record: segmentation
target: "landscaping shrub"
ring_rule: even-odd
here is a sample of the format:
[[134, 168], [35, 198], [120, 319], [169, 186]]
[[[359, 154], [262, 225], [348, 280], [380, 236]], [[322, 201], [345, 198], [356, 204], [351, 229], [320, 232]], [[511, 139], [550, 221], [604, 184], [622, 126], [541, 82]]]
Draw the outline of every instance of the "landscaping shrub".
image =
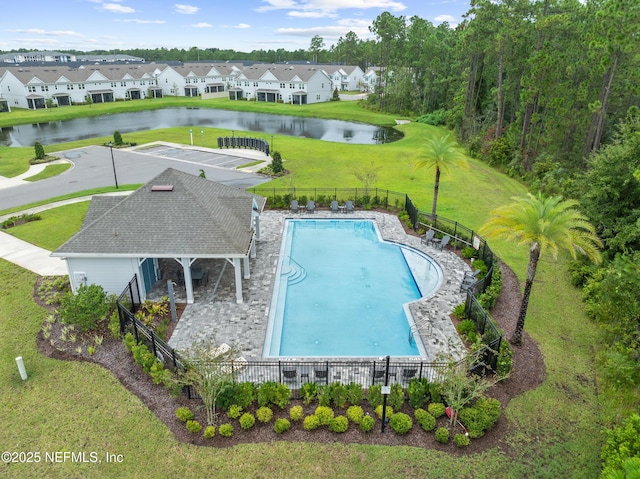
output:
[[186, 422], [186, 427], [190, 432], [194, 433], [198, 433], [202, 430], [202, 426], [201, 425], [198, 421], [194, 420], [189, 420], [187, 421]]
[[409, 404], [415, 409], [421, 408], [425, 404], [428, 399], [428, 383], [426, 378], [419, 379], [417, 378], [412, 378], [409, 383], [407, 387], [407, 392], [409, 399]]
[[360, 424], [364, 416], [364, 412], [361, 406], [356, 405], [352, 405], [347, 409], [346, 413], [346, 417], [352, 422], [356, 424]]
[[278, 151], [274, 151], [271, 156], [272, 156], [271, 169], [274, 174], [278, 174], [282, 172], [284, 168], [283, 169], [283, 164], [281, 155]]
[[43, 160], [45, 157], [45, 151], [43, 146], [39, 141], [35, 141], [34, 144], [34, 152], [36, 160]]
[[342, 384], [338, 382], [334, 382], [330, 387], [330, 394], [331, 400], [336, 407], [341, 408], [345, 406], [347, 399], [347, 392], [346, 387]]
[[361, 404], [364, 398], [364, 391], [361, 384], [353, 382], [346, 386], [347, 392], [347, 402], [352, 405], [356, 405], [357, 406]]
[[419, 116], [415, 121], [417, 122], [435, 126], [445, 125], [447, 116], [446, 110], [442, 109], [438, 109], [426, 114]]
[[117, 308], [112, 313], [109, 318], [108, 328], [113, 338], [118, 339], [121, 337], [120, 324], [120, 320]]
[[306, 416], [303, 422], [303, 429], [306, 431], [311, 431], [316, 429], [321, 425], [319, 419], [315, 414], [313, 415]]
[[123, 342], [127, 350], [131, 353], [133, 349], [136, 345], [137, 344], [134, 336], [132, 333], [128, 332], [123, 339]]
[[501, 378], [506, 378], [510, 372], [512, 365], [512, 351], [509, 344], [507, 340], [503, 339], [500, 345], [498, 359], [497, 358], [496, 374]]
[[246, 412], [240, 416], [239, 422], [241, 427], [243, 430], [247, 430], [251, 428], [255, 425], [255, 419], [254, 415], [248, 412]]
[[453, 439], [453, 443], [458, 447], [465, 447], [469, 445], [470, 443], [470, 437], [465, 434], [455, 434]]
[[447, 428], [441, 427], [436, 430], [435, 435], [437, 441], [443, 444], [444, 444], [448, 443], [449, 439], [449, 431]]
[[64, 323], [76, 325], [82, 331], [88, 331], [96, 328], [97, 324], [105, 318], [109, 311], [109, 304], [107, 301], [107, 296], [102, 286], [93, 284], [88, 286], [84, 285], [80, 285], [77, 289], [76, 294], [68, 293], [61, 298], [61, 304], [58, 312], [61, 318]]
[[123, 141], [121, 133], [118, 131], [114, 131], [113, 137], [114, 139], [114, 145], [118, 147], [122, 146], [123, 145]]
[[234, 404], [229, 407], [228, 414], [227, 414], [230, 419], [236, 419], [240, 417], [242, 413], [243, 409], [241, 406], [237, 405]]
[[211, 426], [207, 426], [204, 430], [203, 437], [206, 439], [213, 438], [215, 435], [215, 426], [209, 425]]
[[266, 382], [260, 385], [258, 389], [257, 398], [259, 406], [267, 406], [272, 403], [282, 409], [288, 405], [290, 401], [290, 390], [287, 385], [271, 381], [272, 382]]
[[179, 420], [186, 423], [188, 420], [192, 420], [194, 418], [194, 414], [193, 413], [189, 408], [185, 407], [179, 407], [176, 411], [176, 415]]
[[290, 419], [295, 422], [302, 420], [304, 416], [304, 412], [302, 406], [298, 405], [296, 405], [291, 408], [289, 412]]
[[462, 248], [461, 253], [462, 257], [466, 259], [477, 258], [478, 254], [478, 251], [474, 248], [470, 246], [469, 246]]
[[461, 409], [459, 412], [459, 420], [468, 428], [470, 438], [478, 438], [483, 436], [485, 432], [493, 426], [499, 418], [501, 413], [501, 409], [500, 402], [494, 398], [479, 397], [473, 406]]
[[373, 428], [375, 424], [375, 420], [372, 416], [368, 415], [365, 415], [362, 419], [360, 423], [360, 428], [364, 433], [370, 432]]
[[464, 320], [465, 318], [466, 303], [461, 303], [454, 307], [452, 313], [455, 318], [459, 320]]
[[391, 416], [389, 424], [394, 431], [399, 434], [406, 434], [411, 430], [413, 426], [413, 422], [410, 416], [404, 413], [396, 413]]
[[217, 398], [216, 406], [221, 409], [228, 410], [231, 405], [237, 405], [246, 410], [253, 403], [256, 398], [256, 390], [255, 385], [251, 382], [241, 382], [239, 383], [231, 381], [227, 385]]
[[[378, 418], [382, 419], [383, 408], [382, 404], [378, 406], [377, 406], [374, 411]], [[385, 413], [386, 418], [389, 418], [394, 414], [393, 409], [391, 406], [387, 405], [386, 408], [386, 415]]]
[[603, 462], [603, 466], [602, 477], [633, 477], [620, 474], [622, 470], [625, 462], [634, 457], [640, 457], [640, 414], [631, 414], [621, 425], [610, 430], [605, 431], [606, 439], [601, 451], [601, 458]]
[[329, 407], [331, 403], [331, 390], [329, 386], [325, 385], [320, 385], [322, 386], [318, 386], [316, 395], [319, 405]]
[[348, 419], [344, 416], [340, 415], [335, 417], [330, 420], [328, 426], [330, 431], [337, 433], [343, 433], [347, 431], [348, 427]]
[[273, 416], [273, 412], [269, 407], [263, 406], [258, 408], [256, 412], [256, 419], [262, 423], [266, 423], [270, 422]]
[[435, 402], [429, 404], [427, 410], [433, 417], [438, 418], [444, 415], [445, 413], [445, 405], [441, 403], [435, 403]]
[[318, 390], [318, 385], [313, 382], [308, 382], [301, 385], [300, 394], [303, 400], [303, 404], [308, 405], [316, 398]]
[[441, 390], [441, 385], [437, 383], [429, 383], [429, 388], [428, 386], [429, 394], [430, 398], [432, 402], [440, 402], [442, 401]]
[[224, 437], [230, 437], [233, 435], [234, 429], [232, 425], [228, 423], [224, 424], [222, 424], [218, 429], [219, 434]]
[[369, 387], [367, 396], [367, 400], [370, 406], [375, 409], [378, 406], [382, 404], [383, 400], [381, 389], [381, 385], [373, 385]]
[[334, 411], [330, 407], [324, 406], [318, 406], [315, 411], [315, 415], [319, 420], [321, 425], [328, 425], [330, 421], [334, 416]]
[[291, 425], [289, 421], [285, 418], [277, 418], [274, 424], [274, 431], [279, 434], [283, 433], [289, 430]]
[[414, 411], [414, 415], [422, 429], [428, 432], [433, 430], [436, 425], [436, 420], [433, 416], [423, 409], [419, 408]]
[[463, 336], [467, 336], [471, 333], [475, 332], [475, 324], [472, 320], [468, 319], [465, 319], [458, 324], [457, 329], [459, 334]]
[[390, 393], [387, 399], [387, 404], [395, 411], [400, 410], [405, 400], [405, 395], [401, 384], [397, 383], [391, 384]]

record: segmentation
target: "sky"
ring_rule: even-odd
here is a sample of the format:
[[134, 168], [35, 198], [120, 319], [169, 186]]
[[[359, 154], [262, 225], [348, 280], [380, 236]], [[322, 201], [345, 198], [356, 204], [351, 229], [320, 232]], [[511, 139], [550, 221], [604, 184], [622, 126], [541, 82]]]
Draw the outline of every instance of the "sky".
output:
[[367, 27], [385, 10], [396, 16], [410, 17], [416, 15], [436, 25], [446, 21], [453, 27], [462, 21], [462, 16], [469, 8], [469, 0], [178, 0], [186, 3], [164, 0], [66, 0], [59, 2], [48, 0], [33, 0], [27, 3], [27, 9], [15, 3], [2, 8], [2, 33], [0, 37], [0, 51], [10, 51], [22, 48], [29, 50], [78, 50], [83, 51], [139, 48], [143, 49], [168, 48], [189, 49], [193, 47], [231, 49], [241, 52], [263, 49], [308, 50], [312, 37], [318, 35], [323, 38], [326, 49], [351, 30], [362, 40], [373, 38]]

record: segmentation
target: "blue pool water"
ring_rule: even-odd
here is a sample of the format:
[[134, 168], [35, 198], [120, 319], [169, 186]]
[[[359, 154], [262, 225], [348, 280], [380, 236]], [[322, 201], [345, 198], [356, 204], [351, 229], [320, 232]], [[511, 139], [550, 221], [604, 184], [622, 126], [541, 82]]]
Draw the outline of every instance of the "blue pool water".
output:
[[430, 257], [410, 248], [381, 240], [374, 222], [370, 220], [287, 220], [278, 265], [264, 351], [264, 357], [324, 357], [425, 356], [426, 352], [418, 336], [410, 340], [412, 319], [406, 312], [405, 304], [431, 294], [438, 288], [442, 280], [441, 268]]

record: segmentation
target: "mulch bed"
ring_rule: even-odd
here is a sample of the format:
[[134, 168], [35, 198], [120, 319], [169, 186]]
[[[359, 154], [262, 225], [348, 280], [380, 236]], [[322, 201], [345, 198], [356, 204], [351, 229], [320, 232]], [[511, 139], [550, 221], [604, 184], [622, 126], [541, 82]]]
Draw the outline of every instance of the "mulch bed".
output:
[[[102, 331], [104, 339], [93, 355], [86, 354], [86, 346], [81, 354], [56, 348], [41, 332], [36, 340], [41, 354], [58, 359], [88, 361], [96, 363], [111, 371], [124, 387], [137, 396], [171, 430], [178, 441], [202, 446], [227, 447], [243, 443], [270, 442], [280, 440], [325, 443], [349, 443], [387, 445], [405, 445], [446, 451], [451, 454], [465, 455], [500, 446], [508, 454], [510, 449], [503, 439], [511, 427], [503, 415], [484, 437], [472, 440], [469, 446], [461, 449], [454, 446], [452, 442], [446, 445], [438, 443], [433, 432], [425, 433], [415, 421], [413, 430], [405, 435], [396, 434], [387, 426], [385, 434], [380, 431], [381, 422], [377, 420], [373, 431], [365, 434], [352, 424], [344, 434], [331, 433], [325, 426], [310, 432], [304, 431], [301, 424], [292, 424], [292, 428], [284, 434], [276, 434], [273, 430], [273, 421], [279, 417], [288, 417], [289, 407], [298, 404], [303, 405], [306, 417], [316, 406], [304, 406], [301, 401], [294, 401], [284, 410], [274, 409], [274, 419], [264, 426], [257, 421], [254, 427], [246, 431], [241, 429], [237, 420], [227, 421], [226, 413], [222, 413], [219, 423], [232, 422], [235, 431], [231, 438], [220, 437], [217, 432], [214, 438], [204, 439], [201, 432], [197, 434], [190, 433], [176, 417], [175, 410], [181, 406], [189, 407], [202, 425], [206, 425], [205, 413], [196, 400], [189, 400], [183, 395], [177, 399], [171, 398], [164, 388], [153, 383], [150, 377], [133, 360], [121, 341], [114, 340], [108, 331]], [[538, 346], [525, 331], [521, 347], [513, 347], [513, 367], [510, 377], [487, 390], [487, 396], [498, 399], [504, 409], [512, 398], [541, 384], [545, 376], [544, 358]], [[501, 262], [503, 286], [501, 294], [490, 314], [509, 339], [514, 329], [521, 297], [520, 288], [515, 274]], [[46, 308], [51, 308], [40, 301], [37, 294], [38, 286], [37, 282], [34, 288], [34, 300]], [[448, 422], [446, 416], [438, 419], [437, 427], [446, 426]], [[402, 411], [412, 416], [412, 409], [406, 401]], [[373, 415], [372, 411], [363, 406], [366, 412]], [[336, 415], [345, 413], [336, 409]], [[83, 340], [79, 337], [78, 344]]]

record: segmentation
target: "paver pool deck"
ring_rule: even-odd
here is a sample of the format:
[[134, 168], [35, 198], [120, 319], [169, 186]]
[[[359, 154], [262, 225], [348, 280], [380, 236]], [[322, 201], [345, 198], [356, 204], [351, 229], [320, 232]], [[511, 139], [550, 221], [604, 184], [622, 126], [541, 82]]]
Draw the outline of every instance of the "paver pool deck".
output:
[[[178, 350], [188, 349], [194, 340], [206, 339], [231, 345], [247, 360], [260, 360], [262, 356], [277, 265], [285, 219], [305, 217], [321, 219], [327, 218], [346, 219], [374, 219], [383, 238], [410, 246], [426, 253], [440, 264], [444, 276], [441, 288], [430, 297], [414, 301], [409, 307], [428, 355], [427, 361], [434, 361], [439, 354], [450, 355], [454, 358], [461, 358], [465, 349], [450, 318], [453, 307], [465, 301], [465, 294], [460, 292], [460, 285], [465, 272], [470, 270], [469, 266], [452, 251], [443, 251], [421, 244], [420, 238], [406, 233], [396, 215], [372, 211], [356, 211], [352, 214], [336, 214], [326, 210], [316, 210], [315, 214], [267, 210], [260, 215], [260, 238], [257, 242], [257, 257], [250, 260], [251, 279], [243, 280], [244, 304], [235, 303], [234, 268], [225, 266], [226, 260], [197, 261], [205, 268], [209, 270], [208, 283], [194, 290], [195, 302], [186, 307], [169, 341], [169, 345]], [[172, 276], [177, 265], [168, 262], [162, 271], [163, 279], [157, 283], [152, 292], [153, 298], [166, 294], [166, 280]], [[177, 286], [175, 290], [177, 301], [184, 301], [184, 287]]]

